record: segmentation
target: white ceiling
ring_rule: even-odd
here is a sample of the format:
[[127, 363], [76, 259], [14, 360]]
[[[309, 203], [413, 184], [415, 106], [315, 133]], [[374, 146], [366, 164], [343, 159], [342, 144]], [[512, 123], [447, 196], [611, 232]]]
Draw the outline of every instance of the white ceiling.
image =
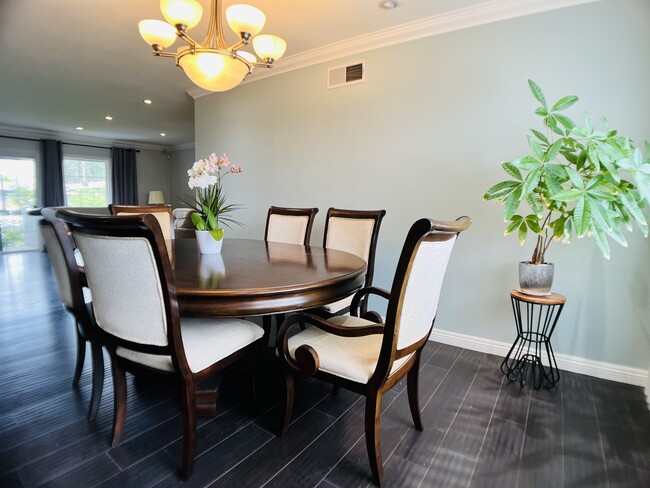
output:
[[[14, 128], [29, 128], [66, 138], [90, 137], [142, 145], [176, 147], [194, 142], [193, 100], [186, 91], [194, 86], [171, 59], [156, 58], [138, 34], [137, 21], [146, 18], [163, 19], [158, 0], [0, 0], [0, 128], [6, 133]], [[514, 0], [399, 0], [398, 8], [391, 10], [380, 9], [376, 0], [223, 0], [224, 8], [239, 1], [257, 6], [266, 13], [267, 21], [263, 33], [273, 33], [286, 39], [288, 46], [285, 57], [279, 61], [275, 71], [307, 57], [306, 51], [321, 51], [334, 43], [426, 20], [475, 15], [478, 9], [491, 7], [510, 8]], [[204, 19], [190, 34], [199, 41], [205, 34], [211, 0], [198, 0], [204, 5]], [[516, 0], [524, 4], [554, 4], [552, 8], [591, 0]], [[150, 98], [154, 104], [144, 105], [144, 98]], [[109, 114], [115, 118], [109, 122], [103, 118]], [[83, 134], [74, 129], [83, 125]], [[227, 41], [234, 43], [234, 36]]]

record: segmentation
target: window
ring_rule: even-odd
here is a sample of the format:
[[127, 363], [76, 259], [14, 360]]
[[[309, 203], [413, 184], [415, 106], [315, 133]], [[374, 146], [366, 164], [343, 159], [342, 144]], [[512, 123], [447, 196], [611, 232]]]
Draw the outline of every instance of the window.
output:
[[108, 205], [109, 197], [109, 180], [108, 171], [109, 165], [107, 159], [65, 158], [63, 162], [64, 182], [66, 205], [78, 207], [102, 207]]
[[36, 225], [36, 219], [27, 215], [26, 210], [36, 205], [37, 194], [36, 187], [36, 167], [34, 158], [6, 158], [0, 157], [0, 252], [4, 252], [39, 249], [40, 245]]

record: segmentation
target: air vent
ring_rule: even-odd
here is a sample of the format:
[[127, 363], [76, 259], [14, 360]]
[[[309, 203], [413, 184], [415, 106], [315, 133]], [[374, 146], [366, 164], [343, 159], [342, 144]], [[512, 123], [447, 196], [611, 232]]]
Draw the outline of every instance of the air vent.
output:
[[365, 82], [365, 77], [364, 62], [359, 62], [345, 66], [341, 66], [328, 69], [327, 76], [327, 88], [330, 89], [357, 83]]

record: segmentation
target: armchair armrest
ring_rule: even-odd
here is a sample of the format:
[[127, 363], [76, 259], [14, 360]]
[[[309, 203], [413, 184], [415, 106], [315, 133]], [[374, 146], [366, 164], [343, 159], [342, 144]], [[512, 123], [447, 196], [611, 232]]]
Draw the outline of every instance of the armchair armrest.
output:
[[333, 323], [311, 314], [296, 314], [289, 317], [282, 325], [278, 333], [277, 346], [278, 355], [285, 361], [294, 374], [306, 377], [313, 375], [319, 369], [319, 360], [317, 352], [310, 345], [302, 345], [297, 348], [295, 352], [295, 359], [291, 357], [288, 346], [289, 334], [290, 328], [298, 324], [310, 324], [324, 331], [335, 335], [347, 337], [357, 337], [376, 334], [383, 334], [384, 328], [381, 324], [355, 327], [346, 327]]
[[[367, 302], [369, 295], [376, 295], [386, 299], [390, 299], [390, 293], [383, 289], [372, 286], [368, 286], [357, 291], [353, 297], [350, 307], [350, 315], [357, 317], [359, 317], [361, 303], [364, 298]], [[360, 317], [365, 319], [380, 323], [382, 322], [381, 317], [378, 313], [371, 311], [363, 313]]]

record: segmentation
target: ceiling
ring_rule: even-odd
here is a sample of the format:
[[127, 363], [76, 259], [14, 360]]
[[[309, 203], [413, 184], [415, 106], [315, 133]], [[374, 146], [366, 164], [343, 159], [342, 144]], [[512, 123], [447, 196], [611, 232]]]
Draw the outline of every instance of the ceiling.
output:
[[[154, 57], [138, 32], [137, 23], [144, 18], [163, 19], [157, 0], [0, 0], [0, 130], [6, 133], [16, 128], [26, 128], [70, 139], [84, 137], [131, 143], [142, 146], [180, 147], [194, 142], [193, 98], [186, 92], [195, 86], [171, 60]], [[288, 47], [284, 58], [279, 61], [275, 71], [281, 70], [282, 63], [305, 58], [308, 51], [318, 52], [334, 43], [430, 18], [440, 18], [456, 12], [463, 13], [481, 5], [510, 3], [503, 0], [399, 0], [397, 8], [390, 10], [380, 8], [376, 0], [238, 0], [259, 7], [268, 17], [263, 33], [278, 34], [287, 41]], [[199, 41], [205, 35], [211, 0], [199, 0], [204, 8], [204, 19], [189, 33]], [[238, 1], [223, 0], [224, 8]], [[234, 43], [235, 35], [229, 32], [228, 42]], [[153, 100], [151, 105], [144, 105], [143, 99]], [[106, 115], [112, 115], [113, 121], [104, 120]], [[84, 127], [83, 132], [75, 130], [79, 126]], [[173, 50], [182, 42], [177, 40]]]

